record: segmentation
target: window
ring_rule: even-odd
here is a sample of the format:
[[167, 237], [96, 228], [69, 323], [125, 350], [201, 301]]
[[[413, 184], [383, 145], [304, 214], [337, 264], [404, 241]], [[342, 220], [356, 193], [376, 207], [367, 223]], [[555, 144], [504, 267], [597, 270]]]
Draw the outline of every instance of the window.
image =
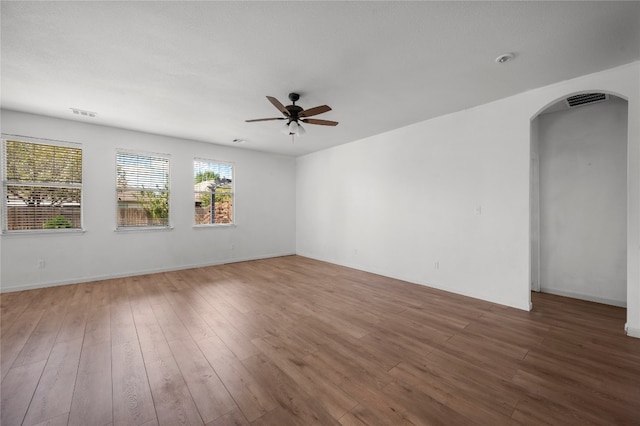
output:
[[194, 159], [194, 166], [195, 219], [195, 225], [209, 225], [230, 224], [234, 224], [234, 214], [233, 205], [234, 201], [233, 182], [233, 165], [229, 163], [224, 163], [211, 160], [199, 159]]
[[124, 151], [119, 151], [116, 156], [117, 182], [117, 229], [156, 227], [169, 227], [169, 157], [157, 154], [147, 154]]
[[70, 229], [81, 229], [82, 171], [82, 150], [79, 144], [41, 140], [3, 139], [3, 207], [4, 211], [3, 232]]

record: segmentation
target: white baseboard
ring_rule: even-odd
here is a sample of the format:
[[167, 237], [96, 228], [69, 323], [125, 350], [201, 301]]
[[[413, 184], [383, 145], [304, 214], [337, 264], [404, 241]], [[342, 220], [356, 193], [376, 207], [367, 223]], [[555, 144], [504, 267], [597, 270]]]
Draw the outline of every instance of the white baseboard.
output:
[[5, 293], [44, 288], [58, 286], [75, 284], [136, 276], [190, 269], [234, 263], [294, 255], [296, 253], [283, 253], [281, 254], [274, 254], [254, 256], [242, 258], [236, 258], [198, 264], [191, 264], [172, 267], [132, 271], [122, 273], [97, 276], [83, 277], [76, 279], [52, 281], [51, 282], [27, 284], [9, 287], [7, 288], [0, 286], [0, 293]]
[[542, 287], [540, 291], [546, 293], [583, 300], [609, 305], [626, 308], [627, 306], [626, 301], [622, 301], [581, 294], [573, 292], [546, 288]]
[[628, 324], [625, 324], [625, 331], [628, 337], [640, 338], [640, 328], [629, 327]]
[[427, 282], [416, 277], [408, 276], [392, 272], [367, 265], [340, 261], [335, 259], [322, 258], [312, 254], [302, 252], [298, 252], [297, 255], [310, 258], [316, 260], [350, 268], [378, 275], [411, 283], [468, 297], [518, 309], [526, 311], [532, 310], [532, 303], [526, 303], [522, 305], [511, 304], [507, 304], [501, 301], [495, 300], [491, 300], [478, 294], [468, 292], [442, 285], [436, 282]]

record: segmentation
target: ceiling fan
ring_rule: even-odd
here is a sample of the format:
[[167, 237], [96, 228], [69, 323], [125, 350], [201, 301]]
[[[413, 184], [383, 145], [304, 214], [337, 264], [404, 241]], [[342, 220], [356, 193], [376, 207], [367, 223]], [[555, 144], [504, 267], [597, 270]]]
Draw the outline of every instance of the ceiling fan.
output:
[[330, 126], [336, 126], [338, 122], [329, 120], [325, 120], [312, 118], [307, 118], [332, 110], [328, 105], [323, 105], [304, 110], [303, 108], [295, 104], [299, 99], [300, 95], [296, 93], [290, 93], [288, 97], [292, 103], [292, 105], [285, 106], [273, 96], [267, 96], [267, 98], [285, 117], [266, 118], [246, 120], [246, 122], [252, 122], [278, 120], [287, 120], [286, 124], [282, 129], [283, 133], [294, 136], [300, 136], [304, 134], [305, 130], [300, 124], [300, 122], [310, 124]]

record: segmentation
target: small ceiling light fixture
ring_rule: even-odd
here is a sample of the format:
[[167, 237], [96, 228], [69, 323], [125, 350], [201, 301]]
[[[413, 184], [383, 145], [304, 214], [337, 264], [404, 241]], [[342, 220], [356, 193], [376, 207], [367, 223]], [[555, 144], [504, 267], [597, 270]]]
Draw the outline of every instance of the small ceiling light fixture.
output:
[[504, 53], [506, 54], [502, 54], [495, 59], [495, 62], [499, 64], [502, 64], [507, 62], [511, 60], [515, 57], [513, 53]]

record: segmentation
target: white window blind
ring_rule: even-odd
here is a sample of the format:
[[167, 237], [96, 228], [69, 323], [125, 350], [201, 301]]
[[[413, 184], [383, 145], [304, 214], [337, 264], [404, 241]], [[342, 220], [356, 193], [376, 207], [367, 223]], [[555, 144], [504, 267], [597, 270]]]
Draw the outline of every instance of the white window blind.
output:
[[234, 224], [234, 191], [233, 164], [213, 160], [199, 159], [194, 159], [194, 216], [196, 225], [209, 225]]
[[78, 144], [64, 143], [38, 142], [10, 139], [3, 139], [3, 179], [4, 211], [3, 232], [49, 229], [81, 229], [82, 171], [82, 149]]
[[117, 178], [117, 228], [164, 227], [169, 227], [169, 158], [161, 155], [119, 151], [116, 156]]

